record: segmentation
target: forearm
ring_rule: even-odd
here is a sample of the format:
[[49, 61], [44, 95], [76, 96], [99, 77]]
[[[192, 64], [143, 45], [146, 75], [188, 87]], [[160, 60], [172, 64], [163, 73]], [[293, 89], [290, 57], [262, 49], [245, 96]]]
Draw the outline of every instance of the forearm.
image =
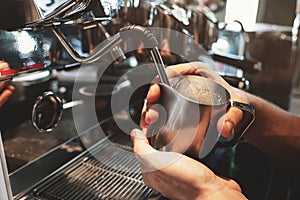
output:
[[295, 155], [297, 159], [300, 154], [300, 117], [294, 115], [263, 99], [249, 93], [245, 93], [249, 102], [255, 109], [255, 121], [246, 133], [245, 138], [250, 142], [258, 147], [273, 157], [279, 160], [285, 161], [295, 161]]

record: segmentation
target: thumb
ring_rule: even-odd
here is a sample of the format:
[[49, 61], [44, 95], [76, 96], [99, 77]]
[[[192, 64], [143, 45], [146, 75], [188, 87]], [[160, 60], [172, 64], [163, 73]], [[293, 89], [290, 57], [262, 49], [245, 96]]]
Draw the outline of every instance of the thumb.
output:
[[131, 132], [130, 136], [133, 143], [133, 147], [134, 153], [139, 155], [143, 154], [147, 154], [156, 152], [156, 151], [153, 147], [149, 145], [149, 142], [147, 138], [145, 133], [138, 129], [133, 129]]
[[133, 129], [131, 132], [131, 139], [134, 145], [133, 149], [136, 156], [139, 161], [141, 168], [142, 173], [155, 171], [166, 167], [169, 166], [182, 157], [182, 154], [180, 154], [172, 152], [163, 152], [156, 150], [151, 146], [150, 146], [146, 136], [145, 133], [138, 129]]
[[235, 126], [236, 128], [241, 121], [242, 121], [243, 117], [243, 111], [237, 108], [233, 107], [231, 107], [224, 116], [223, 116], [218, 120], [217, 127], [222, 136], [227, 138], [231, 136], [234, 132]]

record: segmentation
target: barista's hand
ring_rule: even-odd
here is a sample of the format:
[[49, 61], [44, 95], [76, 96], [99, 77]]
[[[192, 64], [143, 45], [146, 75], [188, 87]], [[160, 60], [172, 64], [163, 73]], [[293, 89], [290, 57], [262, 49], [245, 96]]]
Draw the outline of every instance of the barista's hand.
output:
[[144, 133], [139, 130], [135, 129], [131, 132], [131, 137], [134, 147], [134, 152], [140, 163], [144, 183], [149, 187], [157, 191], [167, 198], [174, 199], [188, 200], [191, 199], [199, 199], [203, 200], [207, 199], [211, 200], [216, 199], [246, 199], [241, 192], [239, 185], [234, 181], [230, 179], [225, 179], [215, 175], [211, 170], [201, 163], [188, 157], [178, 153], [157, 151], [150, 146]]
[[[15, 87], [9, 83], [11, 82], [9, 81], [2, 81], [4, 82], [0, 82], [0, 107], [2, 107], [12, 95], [14, 90], [15, 90]], [[0, 62], [0, 73], [2, 69], [3, 70], [9, 69], [9, 66], [7, 62], [1, 61]]]
[[7, 82], [0, 82], [0, 107], [2, 107], [12, 95], [14, 90], [15, 90], [14, 86], [10, 84], [10, 83], [6, 81]]
[[[188, 63], [175, 65], [167, 67], [166, 70], [169, 77], [174, 77], [180, 75], [186, 75], [190, 74], [198, 75], [209, 78], [217, 82], [227, 89], [231, 95], [231, 99], [234, 100], [245, 103], [247, 103], [247, 99], [240, 90], [229, 85], [222, 77], [217, 74], [204, 64], [200, 62], [194, 62]], [[147, 102], [144, 106], [141, 119], [140, 125], [144, 128], [151, 124], [155, 123], [159, 118], [158, 113], [155, 109], [155, 106], [151, 107], [160, 97], [160, 90], [159, 85], [153, 84], [149, 89], [148, 94], [146, 98]], [[234, 107], [231, 107], [226, 114], [227, 115], [222, 116], [218, 122], [218, 130], [222, 135], [224, 137], [229, 137], [233, 132], [235, 127], [241, 120], [243, 116], [243, 112], [239, 109]]]

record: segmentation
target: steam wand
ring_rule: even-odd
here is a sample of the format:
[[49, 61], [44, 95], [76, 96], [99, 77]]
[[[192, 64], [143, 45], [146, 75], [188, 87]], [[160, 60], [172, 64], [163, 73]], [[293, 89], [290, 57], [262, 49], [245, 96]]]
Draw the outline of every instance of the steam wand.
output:
[[166, 73], [164, 64], [158, 49], [159, 48], [155, 47], [154, 48], [150, 50], [151, 55], [153, 60], [159, 77], [162, 83], [166, 84], [166, 85], [170, 86], [169, 80]]
[[65, 36], [61, 33], [59, 29], [55, 28], [52, 30], [61, 43], [65, 49], [74, 60], [80, 63], [92, 63], [100, 59], [105, 55], [118, 46], [122, 42], [130, 38], [135, 38], [143, 42], [145, 47], [150, 49], [151, 56], [155, 65], [157, 72], [162, 83], [169, 85], [169, 81], [166, 73], [164, 64], [158, 48], [158, 42], [152, 33], [145, 28], [140, 26], [133, 25], [127, 26], [120, 29], [119, 33], [118, 33], [113, 36], [109, 38], [102, 48], [95, 50], [95, 52], [87, 57], [83, 57], [76, 52], [70, 43], [66, 40]]

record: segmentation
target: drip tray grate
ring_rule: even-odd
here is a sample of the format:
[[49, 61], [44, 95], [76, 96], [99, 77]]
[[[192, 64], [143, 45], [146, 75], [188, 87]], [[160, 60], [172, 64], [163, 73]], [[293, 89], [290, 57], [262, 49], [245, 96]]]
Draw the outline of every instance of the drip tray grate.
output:
[[139, 164], [132, 152], [132, 148], [128, 146], [109, 142], [107, 139], [86, 155], [81, 157], [63, 170], [41, 184], [33, 190], [33, 195], [37, 198], [51, 200], [82, 200], [105, 199], [148, 199], [152, 192], [151, 189], [144, 185], [139, 168]]

